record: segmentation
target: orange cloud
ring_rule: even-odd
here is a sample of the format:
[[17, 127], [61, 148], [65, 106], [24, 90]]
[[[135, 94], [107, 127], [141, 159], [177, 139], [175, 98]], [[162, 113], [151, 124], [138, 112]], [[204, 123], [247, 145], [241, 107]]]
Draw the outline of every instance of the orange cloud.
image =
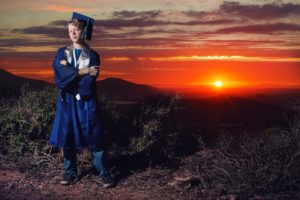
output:
[[128, 57], [109, 57], [111, 58], [106, 58], [105, 61], [127, 61], [132, 60]]
[[100, 76], [103, 76], [101, 75], [106, 76], [116, 76], [129, 74], [127, 73], [120, 72], [105, 70], [100, 70]]
[[18, 46], [10, 48], [12, 51], [19, 52], [30, 52], [34, 53], [39, 52], [52, 52], [56, 50], [56, 48], [51, 46]]
[[73, 12], [75, 10], [79, 12], [85, 12], [94, 10], [95, 9], [91, 9], [79, 7], [74, 7], [63, 5], [46, 5], [45, 7], [41, 8], [34, 8], [34, 10], [42, 10], [47, 11], [64, 12]]
[[270, 57], [253, 57], [243, 56], [233, 55], [231, 56], [185, 56], [165, 57], [141, 57], [137, 58], [138, 60], [143, 61], [149, 60], [152, 61], [197, 61], [216, 60], [222, 60], [227, 61], [225, 60], [232, 61], [250, 61], [261, 62], [259, 61], [268, 62], [300, 62], [300, 58], [290, 58]]
[[37, 77], [53, 77], [54, 72], [53, 71], [52, 69], [42, 69], [38, 70], [34, 69], [6, 69], [10, 72], [16, 75], [22, 76]]

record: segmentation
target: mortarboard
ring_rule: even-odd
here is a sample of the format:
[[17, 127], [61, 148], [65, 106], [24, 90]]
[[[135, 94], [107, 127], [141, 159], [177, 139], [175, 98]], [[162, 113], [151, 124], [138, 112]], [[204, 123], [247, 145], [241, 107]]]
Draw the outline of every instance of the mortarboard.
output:
[[85, 39], [90, 40], [91, 40], [92, 34], [93, 29], [94, 19], [87, 16], [83, 15], [79, 13], [73, 12], [72, 19], [72, 20], [77, 19], [85, 23], [84, 34], [83, 34]]

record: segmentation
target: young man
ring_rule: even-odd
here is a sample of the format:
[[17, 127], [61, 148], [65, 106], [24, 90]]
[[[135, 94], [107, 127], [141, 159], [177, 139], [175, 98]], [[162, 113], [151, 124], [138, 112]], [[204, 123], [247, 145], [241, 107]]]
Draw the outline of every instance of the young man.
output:
[[85, 40], [91, 40], [94, 19], [74, 12], [72, 18], [68, 23], [69, 36], [72, 42], [70, 46], [59, 48], [53, 64], [55, 79], [55, 85], [59, 88], [59, 93], [57, 101], [57, 108], [54, 122], [50, 138], [50, 144], [54, 146], [63, 148], [65, 174], [61, 183], [65, 185], [69, 184], [75, 181], [77, 174], [76, 150], [86, 146], [91, 150], [94, 164], [105, 187], [112, 187], [114, 183], [110, 177], [103, 163], [103, 131], [99, 111], [97, 107], [96, 96], [96, 78], [99, 73], [100, 58], [98, 54], [86, 44]]

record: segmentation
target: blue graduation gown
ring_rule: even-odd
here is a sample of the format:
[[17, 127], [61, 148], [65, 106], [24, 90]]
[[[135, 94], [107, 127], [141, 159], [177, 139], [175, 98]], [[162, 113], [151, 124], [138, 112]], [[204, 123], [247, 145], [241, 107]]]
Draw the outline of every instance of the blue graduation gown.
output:
[[[57, 99], [56, 112], [54, 122], [49, 141], [51, 145], [64, 148], [79, 148], [87, 146], [91, 149], [101, 149], [103, 146], [103, 128], [101, 123], [99, 110], [97, 106], [96, 95], [96, 77], [88, 75], [80, 76], [78, 74], [78, 70], [74, 65], [73, 59], [70, 65], [67, 66], [59, 64], [61, 60], [68, 60], [66, 53], [66, 49], [71, 47], [64, 47], [59, 49], [58, 49], [56, 57], [54, 60], [53, 64], [55, 80], [55, 84], [59, 90], [59, 94]], [[98, 54], [93, 50], [88, 48], [87, 50], [89, 57], [88, 67], [100, 65], [100, 59]], [[80, 99], [75, 98], [79, 93]]]

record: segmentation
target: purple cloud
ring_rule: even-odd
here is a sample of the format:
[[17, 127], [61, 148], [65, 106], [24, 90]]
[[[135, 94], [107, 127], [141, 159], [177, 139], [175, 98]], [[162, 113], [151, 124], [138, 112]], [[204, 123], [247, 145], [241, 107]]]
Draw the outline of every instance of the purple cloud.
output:
[[20, 29], [13, 29], [12, 32], [16, 32], [26, 34], [39, 34], [64, 38], [68, 37], [68, 32], [66, 27], [60, 27], [45, 25], [47, 26], [37, 26]]
[[236, 33], [242, 33], [261, 34], [268, 34], [281, 31], [300, 31], [300, 25], [294, 24], [280, 23], [277, 23], [273, 24], [260, 24], [254, 25], [238, 26], [220, 29], [216, 31], [217, 34]]
[[163, 20], [155, 20], [138, 18], [136, 19], [116, 19], [100, 20], [96, 20], [96, 21], [95, 25], [101, 27], [109, 28], [114, 29], [119, 29], [129, 27], [148, 27], [155, 26], [176, 25], [183, 26], [188, 25], [214, 25], [225, 24], [229, 24], [234, 22], [235, 21], [230, 19], [210, 20], [206, 20], [200, 21], [202, 20], [196, 20], [184, 22], [165, 21]]
[[220, 7], [220, 12], [230, 15], [238, 16], [253, 19], [273, 19], [291, 16], [294, 15], [300, 15], [300, 5], [298, 4], [287, 3], [285, 4], [276, 4], [278, 3], [259, 5], [243, 5], [238, 2], [230, 1], [225, 1]]
[[113, 18], [121, 19], [128, 18], [148, 18], [152, 19], [163, 15], [162, 14], [163, 11], [159, 10], [141, 11], [140, 12], [134, 11], [122, 10], [124, 11], [117, 11], [112, 13]]
[[[0, 43], [2, 47], [10, 47], [8, 48], [24, 46], [29, 47], [37, 47], [46, 46], [61, 45], [69, 41], [69, 39], [65, 37], [58, 40], [52, 41], [54, 40], [48, 40], [46, 37], [45, 39], [39, 38], [41, 39], [24, 37], [22, 38], [2, 38], [0, 39]], [[31, 31], [33, 35], [34, 34], [42, 34], [42, 32], [36, 31]], [[23, 33], [19, 30], [13, 30], [13, 32], [17, 31]], [[2, 51], [8, 51], [7, 49], [5, 50], [2, 49]], [[56, 33], [58, 34], [57, 37], [58, 37], [60, 33]]]

